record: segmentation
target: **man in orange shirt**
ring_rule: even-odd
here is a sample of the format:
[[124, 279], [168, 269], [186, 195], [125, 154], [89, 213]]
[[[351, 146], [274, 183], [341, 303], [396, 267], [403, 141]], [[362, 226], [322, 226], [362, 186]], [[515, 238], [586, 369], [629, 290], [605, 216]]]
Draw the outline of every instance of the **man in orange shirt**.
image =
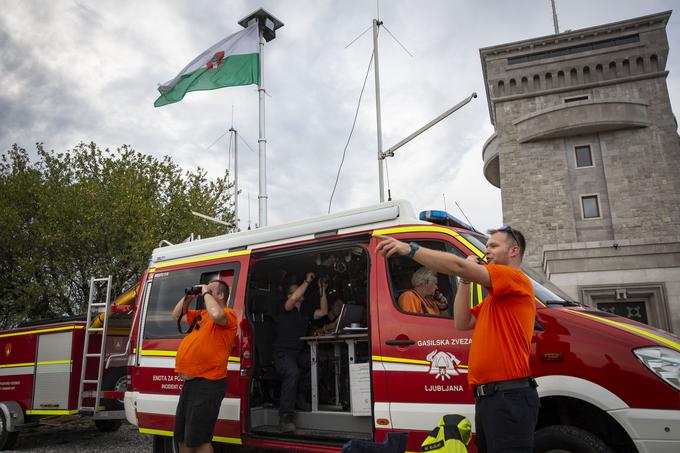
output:
[[398, 300], [398, 304], [401, 309], [407, 312], [416, 313], [423, 313], [439, 315], [449, 307], [446, 298], [439, 292], [437, 287], [438, 283], [436, 274], [431, 270], [425, 267], [422, 267], [415, 271], [411, 279], [413, 289], [402, 293]]
[[176, 371], [184, 380], [175, 416], [174, 438], [179, 442], [180, 452], [213, 452], [211, 440], [221, 404], [227, 388], [227, 364], [237, 330], [237, 320], [235, 312], [226, 306], [229, 295], [229, 286], [220, 279], [212, 280], [208, 285], [199, 285], [206, 309], [190, 311], [189, 306], [198, 295], [187, 294], [175, 305], [172, 314], [174, 320], [184, 319], [188, 325], [193, 326], [181, 342], [176, 355]]
[[[468, 381], [476, 400], [476, 441], [479, 452], [533, 452], [533, 435], [538, 416], [539, 400], [534, 379], [530, 377], [529, 356], [536, 313], [533, 287], [520, 268], [526, 244], [523, 234], [507, 225], [490, 231], [486, 249], [489, 265], [485, 265], [475, 256], [463, 259], [452, 254], [424, 248], [413, 242], [406, 243], [387, 237], [376, 248], [388, 257], [394, 254], [407, 256], [435, 271], [460, 277], [454, 305], [455, 327], [460, 330], [474, 329], [468, 365]], [[470, 310], [469, 282], [475, 282], [484, 286], [489, 293], [482, 303]]]

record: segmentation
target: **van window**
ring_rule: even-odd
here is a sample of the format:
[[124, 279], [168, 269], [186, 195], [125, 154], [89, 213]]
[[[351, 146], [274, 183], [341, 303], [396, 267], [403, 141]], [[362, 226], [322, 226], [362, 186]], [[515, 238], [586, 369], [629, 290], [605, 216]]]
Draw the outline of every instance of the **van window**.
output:
[[[394, 256], [387, 259], [390, 285], [394, 304], [401, 311], [405, 313], [422, 316], [453, 317], [453, 303], [456, 288], [455, 279], [447, 275], [435, 273], [436, 286], [427, 283], [428, 273], [419, 263], [407, 257]], [[448, 251], [464, 257], [463, 253], [444, 242], [428, 240], [415, 240], [419, 245], [435, 250]], [[444, 301], [436, 301], [432, 293], [436, 288], [446, 300]], [[419, 289], [414, 288], [414, 283], [421, 285]]]
[[219, 278], [228, 284], [230, 290], [228, 306], [232, 307], [236, 288], [234, 284], [237, 280], [239, 263], [228, 263], [219, 265], [207, 266], [164, 272], [157, 272], [154, 276], [151, 286], [151, 291], [147, 306], [143, 339], [180, 339], [184, 336], [178, 332], [176, 321], [172, 317], [172, 310], [185, 293], [185, 289], [198, 284], [206, 284], [213, 280]]

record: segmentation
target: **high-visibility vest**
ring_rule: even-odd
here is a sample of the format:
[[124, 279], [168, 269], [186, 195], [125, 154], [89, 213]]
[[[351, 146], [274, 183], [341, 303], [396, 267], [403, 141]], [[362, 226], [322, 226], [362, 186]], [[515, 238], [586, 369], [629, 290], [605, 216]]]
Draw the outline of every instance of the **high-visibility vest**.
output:
[[452, 415], [446, 415], [441, 418], [438, 424], [423, 442], [421, 446], [421, 452], [436, 453], [453, 453], [468, 452], [467, 446], [470, 442], [472, 429], [470, 421], [464, 416], [454, 414]]

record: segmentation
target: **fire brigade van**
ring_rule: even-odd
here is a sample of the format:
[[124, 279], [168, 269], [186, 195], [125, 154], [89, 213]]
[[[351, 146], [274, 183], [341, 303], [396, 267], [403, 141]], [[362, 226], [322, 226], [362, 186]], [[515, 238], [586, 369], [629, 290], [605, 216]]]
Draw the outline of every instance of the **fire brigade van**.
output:
[[[131, 288], [109, 305], [111, 282], [110, 278], [91, 278], [91, 291], [86, 315], [55, 319], [24, 322], [12, 330], [0, 331], [0, 450], [11, 449], [21, 430], [43, 424], [64, 424], [83, 415], [91, 417], [99, 430], [105, 432], [118, 430], [124, 418], [123, 399], [126, 382], [127, 348], [133, 316], [133, 302], [137, 293], [137, 287]], [[105, 291], [96, 291], [106, 283]]]
[[[449, 302], [449, 308], [439, 315], [404, 312], [397, 303], [399, 296], [411, 288], [410, 278], [420, 265], [406, 257], [386, 258], [375, 250], [380, 236], [390, 236], [461, 256], [484, 255], [486, 237], [447, 214], [436, 210], [416, 215], [408, 202], [396, 201], [292, 223], [155, 248], [142, 279], [131, 337], [128, 364], [129, 382], [124, 401], [127, 420], [153, 438], [154, 451], [175, 451], [172, 435], [176, 407], [183, 382], [174, 371], [176, 351], [183, 337], [170, 313], [187, 288], [219, 277], [231, 287], [228, 303], [238, 316], [238, 334], [228, 361], [228, 386], [214, 431], [213, 444], [224, 449], [247, 447], [322, 452], [338, 451], [351, 438], [382, 443], [389, 432], [408, 432], [407, 451], [419, 451], [422, 442], [444, 414], [462, 414], [474, 424], [474, 399], [466, 378], [472, 331], [457, 331], [454, 325], [452, 306], [456, 289], [456, 278], [438, 274], [438, 288]], [[541, 405], [536, 434], [537, 451], [622, 452], [680, 452], [680, 338], [636, 322], [572, 302], [556, 288], [527, 271], [535, 287], [537, 314], [531, 349], [531, 368], [537, 381]], [[309, 407], [296, 411], [294, 432], [283, 433], [279, 428], [278, 407], [280, 380], [273, 365], [278, 311], [282, 306], [287, 285], [301, 282], [308, 271], [327, 282], [329, 304], [340, 311], [334, 327], [305, 335], [311, 366], [311, 388], [306, 396]], [[302, 309], [318, 308], [319, 290], [314, 284], [307, 291]], [[471, 304], [480, 304], [487, 291], [472, 284]]]

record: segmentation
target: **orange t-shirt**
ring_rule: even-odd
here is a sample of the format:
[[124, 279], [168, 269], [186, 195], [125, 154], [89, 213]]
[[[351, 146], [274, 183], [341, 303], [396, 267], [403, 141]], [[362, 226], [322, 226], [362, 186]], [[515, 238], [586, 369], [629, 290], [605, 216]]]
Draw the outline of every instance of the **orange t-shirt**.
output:
[[439, 315], [441, 312], [434, 301], [429, 301], [423, 298], [413, 290], [410, 290], [403, 293], [399, 298], [398, 303], [403, 311], [415, 313], [425, 313]]
[[189, 310], [186, 314], [186, 321], [190, 325], [195, 317], [200, 314], [201, 319], [190, 333], [184, 337], [177, 351], [175, 371], [182, 374], [193, 377], [200, 377], [213, 380], [224, 379], [227, 375], [227, 368], [228, 360], [237, 331], [237, 320], [235, 312], [231, 309], [224, 307], [228, 322], [223, 326], [213, 322], [206, 310]]
[[490, 382], [515, 379], [530, 375], [529, 356], [536, 315], [533, 287], [529, 279], [521, 270], [503, 265], [490, 264], [486, 267], [491, 278], [492, 288], [487, 288], [489, 293], [482, 303], [472, 308], [471, 312], [476, 318], [469, 358], [468, 382], [471, 387]]

